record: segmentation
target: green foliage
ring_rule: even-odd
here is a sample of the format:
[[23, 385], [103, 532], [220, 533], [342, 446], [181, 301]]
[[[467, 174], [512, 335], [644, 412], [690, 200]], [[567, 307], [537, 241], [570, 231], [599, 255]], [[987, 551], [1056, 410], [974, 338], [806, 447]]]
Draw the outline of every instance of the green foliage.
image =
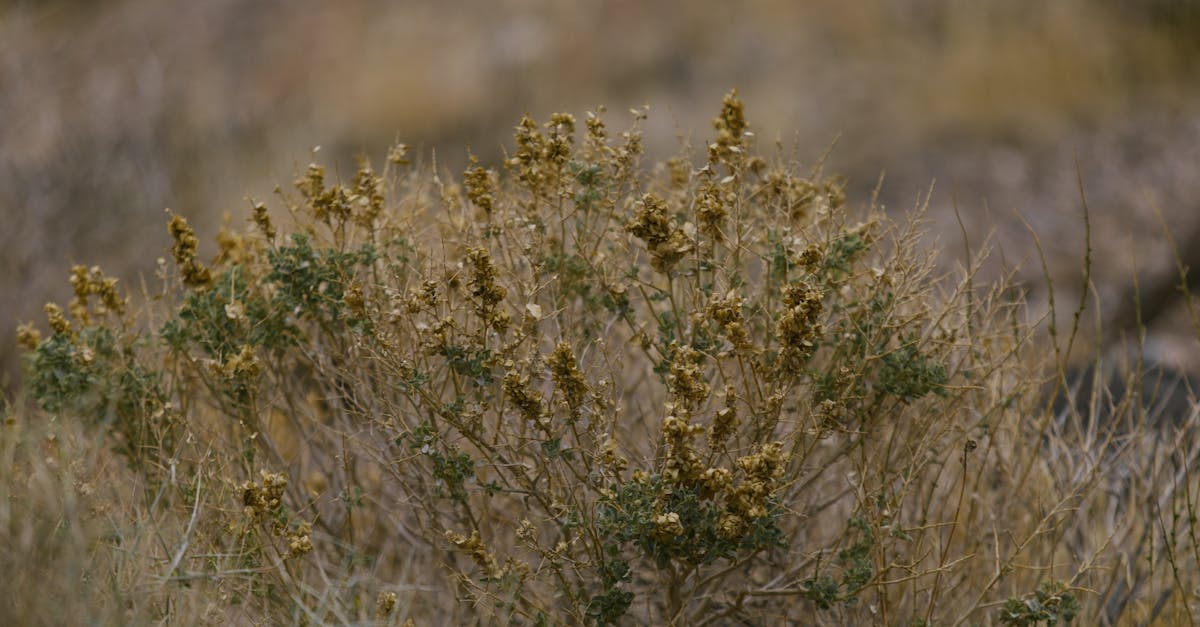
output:
[[176, 350], [187, 350], [191, 345], [199, 348], [203, 354], [211, 358], [220, 358], [237, 353], [244, 345], [274, 349], [295, 345], [300, 339], [300, 329], [288, 320], [287, 310], [271, 301], [253, 284], [242, 266], [234, 265], [221, 273], [211, 288], [190, 291], [174, 317], [163, 324], [161, 334], [166, 343]]
[[[702, 564], [730, 555], [734, 545], [719, 539], [715, 532], [720, 512], [713, 503], [699, 499], [691, 490], [682, 490], [671, 495], [666, 502], [659, 504], [661, 486], [656, 478], [644, 483], [632, 482], [619, 486], [613, 499], [602, 501], [600, 520], [601, 528], [621, 543], [634, 543], [644, 555], [656, 563], [665, 565], [671, 559], [678, 559], [690, 564]], [[677, 512], [684, 532], [678, 536], [661, 537], [654, 517], [663, 511]]]
[[836, 283], [851, 274], [853, 262], [868, 249], [868, 243], [861, 233], [852, 232], [839, 236], [834, 242], [822, 263], [822, 274], [831, 283]]
[[860, 537], [849, 547], [838, 552], [837, 562], [845, 568], [842, 580], [842, 586], [847, 590], [846, 603], [852, 603], [857, 600], [857, 593], [870, 581], [874, 574], [871, 555], [876, 543], [873, 534], [866, 521], [860, 518], [852, 518], [849, 522], [849, 526], [857, 530]]
[[430, 475], [434, 480], [433, 496], [463, 502], [467, 496], [466, 483], [475, 480], [474, 463], [470, 456], [460, 451], [455, 445], [445, 442], [430, 422], [423, 422], [410, 434], [404, 434], [403, 440], [408, 440], [408, 446], [429, 460], [431, 467]]
[[828, 574], [822, 574], [806, 580], [801, 585], [803, 597], [813, 602], [819, 610], [827, 610], [833, 607], [838, 600], [839, 582]]
[[1048, 625], [1057, 625], [1059, 620], [1069, 624], [1079, 615], [1081, 608], [1079, 602], [1066, 583], [1059, 580], [1047, 580], [1040, 583], [1034, 594], [1019, 598], [1008, 598], [1002, 607], [999, 618], [1002, 624], [1029, 627], [1044, 623]]
[[944, 394], [944, 387], [948, 381], [945, 365], [935, 361], [919, 352], [917, 339], [908, 337], [899, 348], [883, 355], [878, 384], [882, 392], [898, 397], [907, 404], [930, 393]]
[[271, 270], [266, 278], [277, 286], [276, 305], [295, 315], [308, 316], [315, 320], [333, 323], [339, 322], [345, 314], [345, 293], [358, 268], [370, 266], [378, 257], [375, 248], [369, 244], [363, 244], [357, 251], [345, 252], [331, 248], [313, 249], [309, 236], [299, 233], [291, 234], [292, 245], [267, 252]]
[[495, 380], [491, 371], [491, 355], [489, 349], [473, 350], [459, 346], [445, 345], [437, 348], [436, 353], [444, 358], [454, 373], [468, 378], [476, 384], [481, 386], [490, 384]]
[[168, 455], [170, 444], [167, 434], [166, 392], [162, 389], [162, 373], [147, 368], [137, 361], [136, 338], [119, 339], [108, 327], [85, 327], [75, 335], [56, 333], [38, 344], [29, 356], [29, 392], [45, 412], [78, 416], [93, 423], [105, 424], [121, 437], [115, 447], [134, 464], [140, 464], [156, 450]]
[[867, 521], [857, 516], [848, 520], [848, 527], [857, 538], [850, 546], [838, 551], [835, 562], [841, 569], [840, 579], [828, 573], [822, 573], [803, 582], [804, 597], [815, 603], [817, 609], [828, 610], [839, 604], [849, 606], [858, 602], [860, 593], [871, 581], [875, 573], [872, 558], [872, 552], [876, 546], [876, 540]]
[[597, 568], [601, 583], [602, 591], [590, 599], [586, 607], [586, 616], [600, 625], [615, 624], [627, 611], [634, 599], [633, 593], [620, 587], [620, 583], [627, 582], [631, 577], [632, 570], [626, 561], [622, 560], [620, 547], [614, 543], [606, 543], [603, 548], [604, 555]]
[[33, 397], [45, 411], [57, 412], [80, 405], [103, 380], [107, 370], [104, 366], [112, 356], [112, 333], [107, 328], [85, 329], [79, 338], [73, 338], [65, 334], [56, 333], [39, 344], [30, 356], [32, 376], [28, 379], [28, 386]]

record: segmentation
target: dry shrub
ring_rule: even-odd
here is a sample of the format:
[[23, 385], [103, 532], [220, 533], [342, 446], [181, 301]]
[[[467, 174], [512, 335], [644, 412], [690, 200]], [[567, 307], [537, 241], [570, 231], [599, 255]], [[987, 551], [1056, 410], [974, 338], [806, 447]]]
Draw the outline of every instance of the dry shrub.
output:
[[[661, 165], [643, 167], [638, 126], [612, 134], [601, 114], [555, 115], [545, 125], [523, 118], [502, 169], [471, 165], [461, 179], [410, 162], [405, 146], [395, 146], [379, 174], [364, 161], [350, 181], [332, 181], [314, 164], [279, 198], [286, 220], [256, 202], [246, 231], [223, 230], [217, 255], [206, 262], [184, 217], [171, 217], [173, 267], [162, 265], [157, 286], [134, 305], [97, 269], [77, 268], [69, 308], [49, 307], [50, 335], [22, 327], [33, 407], [13, 419], [18, 424], [84, 424], [98, 439], [77, 445], [93, 459], [111, 447], [126, 464], [97, 474], [130, 483], [106, 519], [68, 511], [69, 524], [111, 530], [68, 545], [83, 562], [72, 571], [110, 584], [84, 607], [121, 600], [146, 619], [339, 623], [366, 621], [679, 624], [796, 623], [955, 624], [965, 622], [1179, 620], [1196, 604], [1193, 414], [1166, 450], [1145, 426], [1129, 428], [1139, 404], [1113, 407], [1107, 428], [1049, 412], [1041, 374], [1049, 362], [1006, 284], [975, 286], [976, 258], [953, 276], [938, 276], [917, 216], [897, 225], [875, 207], [849, 209], [840, 179], [759, 152], [736, 93], [726, 97], [699, 165], [689, 150]], [[70, 494], [70, 485], [49, 482], [43, 494]]]

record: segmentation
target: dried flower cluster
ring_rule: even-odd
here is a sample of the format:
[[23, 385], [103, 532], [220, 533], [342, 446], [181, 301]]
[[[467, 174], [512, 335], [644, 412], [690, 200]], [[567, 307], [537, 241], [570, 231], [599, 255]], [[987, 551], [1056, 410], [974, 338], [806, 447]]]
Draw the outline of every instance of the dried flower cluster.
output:
[[478, 159], [472, 154], [471, 159], [472, 167], [463, 173], [463, 181], [467, 191], [467, 195], [471, 202], [487, 216], [491, 216], [494, 206], [495, 183], [493, 179], [493, 173], [478, 165]]
[[693, 245], [682, 229], [673, 224], [668, 214], [666, 201], [650, 193], [642, 196], [638, 203], [638, 210], [634, 217], [625, 227], [630, 233], [644, 241], [651, 256], [651, 264], [654, 269], [666, 275], [693, 249]]
[[730, 491], [726, 499], [726, 512], [722, 515], [717, 532], [724, 538], [729, 539], [738, 538], [744, 533], [749, 521], [767, 516], [769, 512], [769, 499], [779, 487], [777, 481], [783, 474], [788, 456], [783, 450], [783, 443], [773, 442], [762, 446], [758, 452], [738, 459], [737, 464], [745, 475], [745, 479]]
[[311, 538], [312, 524], [306, 521], [290, 523], [284, 503], [285, 493], [288, 483], [288, 476], [283, 473], [273, 473], [262, 469], [259, 482], [244, 481], [239, 488], [244, 519], [251, 524], [243, 529], [243, 533], [247, 533], [259, 525], [265, 525], [271, 535], [282, 538], [286, 548], [285, 557], [291, 559], [300, 557], [312, 552], [314, 548]]
[[167, 228], [174, 242], [172, 249], [173, 258], [180, 269], [181, 278], [186, 286], [196, 288], [206, 288], [212, 284], [212, 275], [208, 268], [198, 261], [198, 240], [185, 218], [173, 214]]
[[288, 477], [282, 473], [271, 473], [264, 470], [260, 474], [260, 482], [246, 481], [240, 487], [245, 516], [249, 519], [255, 521], [261, 521], [273, 518], [275, 513], [279, 511], [282, 506], [284, 493], [288, 483]]
[[471, 558], [483, 571], [488, 578], [499, 580], [513, 574], [519, 577], [523, 577], [529, 572], [529, 566], [521, 562], [509, 559], [502, 566], [490, 552], [477, 531], [472, 531], [470, 536], [447, 530], [444, 537], [452, 544]]
[[709, 163], [729, 163], [738, 161], [744, 156], [745, 146], [745, 137], [748, 127], [745, 117], [743, 103], [737, 98], [736, 90], [726, 95], [723, 100], [720, 116], [713, 120], [713, 125], [717, 133], [716, 139], [709, 146]]
[[50, 328], [54, 334], [59, 335], [70, 336], [74, 334], [74, 330], [70, 322], [67, 320], [61, 307], [53, 303], [47, 303], [44, 307], [48, 322]]
[[524, 116], [517, 127], [517, 131], [515, 135], [516, 151], [504, 164], [509, 168], [516, 171], [518, 180], [536, 195], [545, 195], [549, 187], [558, 184], [561, 180], [563, 169], [570, 159], [574, 142], [575, 118], [571, 114], [555, 113], [545, 125], [547, 136], [542, 134], [536, 122], [528, 116]]
[[516, 407], [523, 418], [533, 424], [545, 427], [544, 418], [544, 409], [542, 403], [543, 394], [530, 386], [530, 379], [529, 375], [523, 375], [514, 370], [510, 370], [504, 377], [503, 386], [504, 391], [510, 401]]
[[124, 314], [126, 301], [117, 291], [117, 279], [105, 277], [99, 267], [94, 266], [90, 269], [82, 265], [74, 265], [71, 271], [70, 282], [75, 294], [70, 304], [72, 315], [83, 324], [90, 324], [91, 320], [88, 311], [92, 297], [98, 297], [97, 313], [103, 315], [110, 312], [119, 316]]
[[752, 347], [749, 333], [746, 328], [742, 308], [745, 303], [745, 299], [738, 296], [735, 290], [730, 290], [722, 299], [712, 301], [706, 309], [706, 313], [710, 320], [716, 323], [721, 332], [725, 335], [735, 350], [741, 352], [748, 352]]
[[470, 293], [476, 300], [476, 314], [491, 327], [501, 333], [507, 330], [511, 320], [509, 313], [498, 306], [507, 296], [507, 290], [497, 283], [497, 275], [488, 250], [484, 248], [474, 248], [467, 251], [466, 257], [471, 269], [469, 281]]
[[781, 315], [777, 324], [777, 332], [785, 351], [789, 351], [806, 356], [813, 349], [815, 340], [822, 334], [823, 329], [819, 321], [822, 313], [824, 297], [823, 290], [805, 281], [784, 286], [782, 297], [786, 308]]
[[561, 395], [573, 420], [578, 420], [588, 392], [588, 387], [577, 366], [577, 360], [570, 343], [564, 341], [558, 343], [547, 361], [553, 377], [554, 382]]

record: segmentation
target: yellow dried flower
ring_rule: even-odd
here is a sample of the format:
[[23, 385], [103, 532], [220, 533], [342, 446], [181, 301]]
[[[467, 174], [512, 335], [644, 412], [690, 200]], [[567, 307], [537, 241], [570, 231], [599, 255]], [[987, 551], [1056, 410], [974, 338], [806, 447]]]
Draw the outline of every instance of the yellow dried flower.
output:
[[825, 331], [819, 321], [823, 310], [823, 291], [805, 282], [786, 285], [782, 291], [786, 308], [777, 321], [776, 328], [778, 338], [783, 350], [781, 356], [782, 368], [786, 371], [797, 371], [800, 362], [814, 349], [816, 339]]
[[523, 376], [514, 371], [509, 371], [503, 379], [503, 390], [524, 419], [540, 426], [544, 426], [544, 410], [542, 404], [542, 394], [530, 387], [530, 379], [528, 375]]
[[737, 90], [733, 89], [723, 97], [721, 115], [714, 122], [714, 126], [719, 130], [726, 131], [736, 138], [740, 139], [748, 126], [745, 119], [743, 103], [737, 97]]
[[819, 190], [817, 183], [796, 176], [784, 168], [774, 168], [766, 173], [756, 192], [768, 206], [778, 213], [787, 216], [792, 222], [797, 222], [808, 216], [818, 198]]
[[519, 523], [515, 533], [518, 538], [526, 542], [533, 542], [536, 537], [536, 529], [531, 521], [527, 519], [522, 519]]
[[311, 530], [311, 523], [307, 522], [301, 522], [293, 531], [289, 532], [287, 538], [289, 550], [287, 558], [295, 558], [310, 553], [313, 549], [310, 536]]
[[838, 427], [846, 414], [846, 407], [844, 401], [836, 401], [832, 399], [825, 399], [819, 403], [815, 409], [814, 414], [816, 418], [816, 425], [818, 429], [833, 429]]
[[736, 294], [735, 290], [730, 290], [723, 299], [712, 301], [706, 309], [706, 314], [723, 332], [737, 351], [747, 351], [752, 347], [748, 333], [745, 328], [742, 308], [745, 300]]
[[668, 540], [683, 534], [684, 529], [680, 521], [679, 513], [673, 512], [667, 512], [667, 513], [657, 515], [654, 520], [655, 524], [655, 529], [654, 533], [655, 537], [661, 540]]
[[116, 278], [106, 278], [98, 266], [88, 268], [82, 265], [73, 265], [69, 279], [75, 295], [69, 306], [72, 315], [85, 326], [90, 324], [91, 318], [88, 311], [92, 296], [98, 296], [100, 301], [96, 311], [100, 314], [113, 313], [119, 315], [124, 314], [126, 301], [119, 294], [116, 287], [118, 282]]
[[517, 170], [518, 179], [533, 191], [538, 192], [546, 183], [548, 179], [548, 168], [544, 162], [546, 154], [546, 143], [533, 119], [527, 115], [522, 117], [517, 127], [514, 137], [516, 144], [516, 152], [504, 163], [508, 168]]
[[468, 199], [486, 215], [490, 216], [494, 207], [494, 199], [495, 183], [491, 172], [478, 165], [478, 158], [474, 155], [470, 155], [470, 166], [463, 174], [463, 179], [467, 192]]
[[24, 323], [19, 325], [16, 332], [16, 336], [18, 345], [30, 351], [35, 350], [42, 340], [41, 334], [36, 329], [32, 323]]
[[702, 495], [706, 497], [711, 497], [728, 487], [732, 482], [732, 474], [729, 469], [720, 467], [708, 468], [701, 476], [699, 482], [702, 489]]
[[[387, 618], [393, 611], [396, 605], [397, 599], [397, 595], [393, 592], [381, 592], [377, 596], [375, 616], [376, 620], [381, 620]], [[413, 620], [410, 617], [409, 621]]]
[[748, 476], [767, 481], [773, 480], [783, 473], [783, 464], [788, 456], [783, 450], [783, 442], [771, 442], [763, 445], [758, 453], [739, 458], [736, 463]]
[[310, 163], [306, 170], [305, 176], [295, 181], [294, 184], [306, 198], [314, 198], [319, 196], [325, 191], [324, 168], [317, 163]]
[[281, 508], [284, 492], [288, 483], [287, 475], [283, 473], [271, 473], [263, 469], [260, 473], [261, 482], [245, 481], [240, 488], [244, 510], [247, 517], [257, 521]]
[[253, 222], [257, 225], [262, 234], [269, 239], [273, 239], [276, 235], [276, 231], [269, 216], [266, 205], [262, 202], [254, 201], [252, 205], [253, 216], [252, 217]]
[[383, 191], [383, 179], [376, 175], [370, 165], [370, 161], [363, 157], [359, 161], [353, 185], [353, 193], [350, 198], [352, 206], [358, 208], [353, 217], [355, 222], [367, 229], [373, 228], [378, 217], [383, 212], [385, 197]]
[[212, 277], [209, 269], [197, 260], [198, 240], [185, 218], [173, 214], [167, 226], [173, 240], [172, 253], [175, 260], [180, 269], [183, 281], [186, 286], [199, 289], [206, 289], [212, 285]]
[[575, 122], [574, 116], [568, 113], [554, 113], [546, 127], [549, 136], [545, 148], [546, 152], [545, 159], [549, 162], [559, 167], [565, 165], [570, 159], [571, 149], [574, 142]]
[[627, 459], [618, 453], [618, 443], [614, 438], [608, 437], [601, 446], [598, 457], [600, 463], [614, 473], [621, 473], [628, 465]]
[[731, 385], [727, 385], [725, 389], [726, 406], [717, 411], [714, 416], [708, 438], [710, 449], [721, 449], [736, 430], [738, 425], [738, 420], [736, 408], [736, 389]]
[[689, 347], [672, 345], [673, 353], [669, 367], [668, 382], [673, 398], [689, 406], [694, 407], [705, 401], [709, 396], [711, 388], [705, 379], [704, 370], [702, 366], [704, 355]]
[[549, 357], [548, 362], [556, 387], [560, 391], [573, 419], [578, 419], [588, 391], [587, 383], [578, 369], [576, 357], [570, 343], [563, 341], [557, 344], [555, 349]]
[[222, 368], [226, 376], [233, 378], [253, 378], [259, 374], [261, 367], [253, 348], [249, 345], [242, 345], [239, 352], [227, 358]]
[[600, 116], [605, 113], [606, 109], [602, 106], [594, 112], [588, 111], [585, 123], [587, 127], [589, 135], [603, 143], [607, 138], [607, 130], [605, 125]]
[[745, 134], [748, 128], [744, 113], [743, 103], [738, 99], [736, 90], [731, 90], [723, 99], [723, 105], [720, 115], [713, 120], [713, 125], [717, 132], [717, 136], [714, 142], [709, 145], [709, 163], [716, 163], [723, 162], [727, 163], [739, 161], [745, 156]]
[[87, 307], [90, 296], [90, 282], [87, 269], [84, 265], [74, 265], [71, 270], [69, 281], [73, 288], [74, 296], [67, 306], [73, 318], [84, 326], [90, 326], [91, 320]]
[[366, 319], [368, 315], [363, 285], [357, 281], [351, 283], [347, 286], [343, 295], [343, 300], [350, 312], [360, 319]]
[[624, 143], [620, 148], [615, 151], [614, 163], [618, 172], [622, 173], [626, 173], [633, 169], [637, 162], [637, 158], [642, 154], [643, 150], [642, 137], [640, 132], [636, 131], [628, 131], [621, 134]]
[[699, 231], [713, 240], [719, 242], [724, 240], [724, 235], [721, 228], [728, 214], [719, 187], [708, 182], [701, 188], [696, 197], [696, 215], [699, 226]]
[[718, 523], [717, 532], [718, 536], [726, 540], [733, 541], [741, 538], [747, 529], [747, 522], [740, 516], [731, 512], [726, 512], [721, 515]]
[[637, 214], [624, 226], [627, 231], [644, 241], [651, 256], [651, 264], [654, 269], [665, 274], [669, 272], [684, 256], [694, 248], [686, 235], [682, 230], [674, 228], [669, 217], [666, 201], [648, 192], [639, 200]]
[[70, 323], [65, 317], [60, 306], [53, 303], [46, 303], [44, 306], [44, 311], [47, 315], [48, 323], [53, 333], [60, 335], [73, 336], [74, 332]]
[[497, 307], [507, 295], [507, 289], [496, 283], [497, 273], [488, 250], [481, 247], [468, 249], [466, 257], [472, 271], [468, 282], [472, 296], [477, 299], [476, 308], [477, 315], [497, 331], [504, 332], [509, 326], [510, 318], [506, 311], [500, 311]]
[[445, 538], [469, 556], [484, 572], [487, 576], [495, 578], [504, 575], [505, 571], [500, 568], [494, 556], [489, 553], [477, 530], [472, 530], [471, 535], [468, 537], [448, 529], [445, 533]]
[[819, 263], [823, 260], [825, 256], [824, 251], [820, 245], [816, 244], [810, 244], [800, 253], [799, 260], [800, 265], [810, 272], [814, 271]]
[[198, 245], [198, 240], [185, 218], [173, 214], [168, 224], [168, 229], [174, 241], [172, 253], [177, 263], [182, 264], [195, 258]]
[[736, 463], [745, 475], [745, 480], [726, 494], [726, 511], [723, 515], [718, 527], [718, 534], [727, 539], [734, 539], [747, 529], [747, 520], [768, 516], [767, 500], [775, 490], [777, 479], [784, 473], [784, 465], [788, 457], [781, 442], [774, 442], [763, 445], [758, 452], [738, 459]]
[[671, 234], [667, 241], [655, 246], [652, 250], [651, 266], [656, 270], [667, 275], [694, 247], [684, 231], [676, 229]]
[[666, 445], [661, 474], [666, 482], [672, 484], [694, 484], [699, 478], [705, 467], [691, 444], [694, 437], [703, 431], [702, 427], [690, 423], [691, 416], [686, 407], [668, 404], [666, 408], [668, 414], [663, 420], [661, 429]]
[[642, 196], [638, 204], [639, 209], [633, 220], [626, 224], [626, 230], [645, 241], [650, 248], [668, 240], [671, 232], [671, 227], [665, 201], [651, 193], [647, 193]]

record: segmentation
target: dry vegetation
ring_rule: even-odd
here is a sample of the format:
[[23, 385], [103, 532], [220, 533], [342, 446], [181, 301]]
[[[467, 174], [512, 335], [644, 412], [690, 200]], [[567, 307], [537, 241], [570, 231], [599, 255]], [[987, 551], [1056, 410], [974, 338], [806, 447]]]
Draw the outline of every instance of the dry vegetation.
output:
[[975, 250], [956, 273], [942, 274], [923, 236], [920, 207], [905, 221], [892, 221], [869, 199], [848, 197], [843, 180], [757, 139], [731, 92], [703, 146], [659, 163], [642, 162], [642, 110], [624, 131], [610, 131], [604, 112], [521, 120], [506, 158], [493, 168], [473, 160], [460, 177], [421, 162], [402, 144], [343, 180], [312, 164], [270, 203], [255, 202], [244, 228], [227, 227], [209, 255], [183, 216], [170, 215], [171, 257], [135, 295], [96, 268], [76, 267], [69, 278], [76, 297], [64, 307], [47, 305], [47, 325], [18, 332], [28, 360], [24, 396], [7, 408], [0, 434], [0, 561], [16, 594], [0, 609], [3, 623], [180, 623], [579, 624], [1039, 624], [1073, 619], [1082, 624], [1186, 624], [1200, 613], [1196, 409], [1170, 415], [1136, 395], [1095, 392], [1055, 411], [1046, 386], [1066, 387], [1069, 356], [1083, 342], [1075, 328], [1031, 326], [1011, 284], [976, 278], [987, 250]]

